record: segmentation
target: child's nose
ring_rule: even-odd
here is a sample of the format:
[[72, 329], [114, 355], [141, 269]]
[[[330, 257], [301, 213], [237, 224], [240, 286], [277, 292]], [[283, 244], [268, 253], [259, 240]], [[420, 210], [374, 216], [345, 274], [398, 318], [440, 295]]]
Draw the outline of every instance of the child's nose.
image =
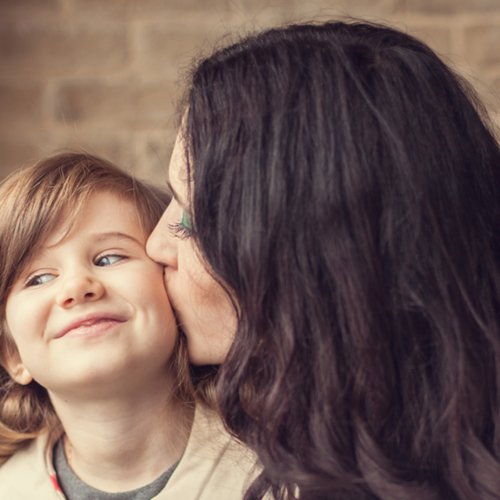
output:
[[59, 306], [64, 307], [71, 307], [77, 304], [94, 301], [100, 299], [104, 293], [104, 288], [101, 282], [93, 276], [89, 276], [81, 274], [83, 275], [74, 276], [65, 280], [61, 289], [58, 294], [56, 301]]

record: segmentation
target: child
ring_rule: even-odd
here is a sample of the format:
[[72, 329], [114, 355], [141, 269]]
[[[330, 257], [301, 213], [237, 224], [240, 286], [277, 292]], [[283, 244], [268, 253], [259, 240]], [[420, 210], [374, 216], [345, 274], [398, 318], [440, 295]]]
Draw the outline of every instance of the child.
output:
[[0, 309], [0, 459], [5, 462], [0, 468], [0, 498], [50, 500], [63, 499], [147, 499], [153, 498], [241, 499], [253, 458], [227, 435], [211, 411], [194, 404], [182, 347], [164, 287], [162, 268], [147, 257], [144, 244], [168, 203], [168, 195], [135, 179], [108, 162], [88, 155], [67, 153], [46, 159], [9, 177], [0, 187]]

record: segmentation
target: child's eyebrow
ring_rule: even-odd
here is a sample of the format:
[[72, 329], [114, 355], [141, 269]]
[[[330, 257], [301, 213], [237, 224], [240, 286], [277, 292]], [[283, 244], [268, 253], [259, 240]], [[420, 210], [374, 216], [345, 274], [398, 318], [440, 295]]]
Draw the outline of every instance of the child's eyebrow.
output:
[[111, 239], [123, 239], [127, 240], [132, 241], [142, 246], [144, 245], [138, 240], [134, 237], [125, 233], [117, 232], [107, 232], [105, 233], [98, 233], [95, 237], [96, 242], [100, 242]]
[[[119, 232], [106, 232], [102, 233], [98, 233], [89, 235], [91, 239], [98, 243], [108, 240], [113, 239], [120, 239], [134, 242], [143, 247], [145, 245], [134, 237], [128, 234]], [[45, 252], [54, 248], [61, 244], [66, 238], [65, 235], [63, 238], [52, 245], [40, 249], [36, 257], [38, 258], [41, 252]]]

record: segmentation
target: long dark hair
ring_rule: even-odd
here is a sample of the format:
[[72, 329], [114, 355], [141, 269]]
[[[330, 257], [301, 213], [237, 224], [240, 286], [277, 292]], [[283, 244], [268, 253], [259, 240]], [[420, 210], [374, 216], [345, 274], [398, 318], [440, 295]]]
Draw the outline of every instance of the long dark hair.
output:
[[484, 112], [468, 84], [445, 65], [424, 43], [391, 28], [363, 23], [335, 22], [318, 25], [294, 25], [253, 35], [204, 59], [193, 72], [185, 124], [189, 178], [193, 181], [190, 194], [198, 244], [213, 274], [228, 288], [235, 302], [240, 322], [231, 349], [218, 377], [219, 407], [230, 430], [257, 452], [265, 469], [246, 495], [257, 500], [269, 489], [279, 498], [358, 500], [500, 499], [500, 152]]

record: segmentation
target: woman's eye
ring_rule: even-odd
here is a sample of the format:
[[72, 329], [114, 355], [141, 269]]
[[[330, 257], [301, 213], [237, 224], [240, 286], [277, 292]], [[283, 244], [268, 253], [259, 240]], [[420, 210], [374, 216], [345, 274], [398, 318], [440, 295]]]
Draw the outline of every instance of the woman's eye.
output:
[[193, 225], [192, 218], [183, 210], [181, 221], [176, 223], [170, 224], [169, 223], [169, 227], [175, 236], [183, 239], [187, 238], [191, 236], [193, 232]]
[[55, 278], [55, 276], [51, 274], [38, 274], [40, 275], [35, 275], [29, 278], [24, 286], [29, 287], [36, 286], [44, 284], [51, 281]]
[[183, 210], [181, 224], [184, 229], [191, 232], [193, 228], [192, 221], [191, 217], [184, 211]]
[[107, 255], [101, 257], [97, 259], [96, 264], [97, 266], [102, 267], [108, 266], [113, 264], [125, 258], [125, 257], [118, 255]]

